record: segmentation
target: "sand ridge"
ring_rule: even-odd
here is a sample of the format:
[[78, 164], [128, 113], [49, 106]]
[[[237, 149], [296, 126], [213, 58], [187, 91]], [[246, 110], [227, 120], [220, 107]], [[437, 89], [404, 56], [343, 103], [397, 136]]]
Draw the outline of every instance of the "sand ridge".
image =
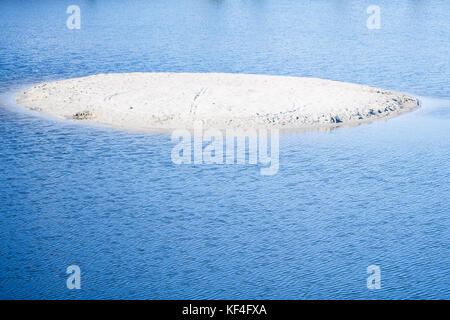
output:
[[17, 95], [15, 99], [16, 103], [26, 108], [62, 119], [78, 121], [88, 121], [131, 130], [165, 131], [178, 128], [192, 128], [195, 122], [201, 122], [204, 128], [261, 128], [300, 129], [328, 128], [346, 125], [352, 125], [391, 117], [417, 108], [420, 104], [418, 99], [396, 92], [367, 86], [321, 79], [283, 76], [243, 74], [207, 73], [124, 73], [122, 74], [103, 74], [44, 83], [35, 86]]

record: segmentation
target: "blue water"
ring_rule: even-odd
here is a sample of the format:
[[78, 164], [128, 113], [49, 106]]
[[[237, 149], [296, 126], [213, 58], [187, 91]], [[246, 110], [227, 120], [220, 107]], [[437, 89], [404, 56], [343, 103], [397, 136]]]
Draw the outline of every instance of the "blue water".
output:
[[[450, 138], [450, 2], [446, 0], [414, 1], [209, 1], [34, 1], [2, 0], [0, 10], [0, 298], [71, 299], [113, 298], [166, 299], [450, 299]], [[173, 145], [168, 135], [123, 132], [98, 126], [82, 126], [45, 117], [21, 109], [11, 102], [15, 92], [33, 83], [100, 73], [133, 71], [224, 72], [309, 76], [365, 84], [409, 93], [422, 99], [422, 109], [384, 122], [327, 132], [292, 133], [280, 136], [280, 170], [275, 176], [262, 176], [256, 165], [173, 165], [170, 156]], [[81, 30], [66, 29], [66, 7], [77, 3], [81, 9]], [[81, 290], [66, 289], [66, 267], [75, 264], [81, 266]], [[375, 264], [381, 267], [381, 290], [366, 289], [366, 267]], [[381, 7], [381, 30], [368, 30], [366, 8], [373, 3]]]

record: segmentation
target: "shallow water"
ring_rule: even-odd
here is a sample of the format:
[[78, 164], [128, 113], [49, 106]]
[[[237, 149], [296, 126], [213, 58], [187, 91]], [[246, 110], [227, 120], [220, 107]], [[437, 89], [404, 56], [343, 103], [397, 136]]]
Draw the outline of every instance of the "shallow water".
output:
[[[118, 1], [80, 1], [82, 20], [81, 30], [68, 30], [65, 24], [68, 1], [0, 1], [0, 206], [0, 298], [44, 298], [255, 299], [350, 299], [450, 299], [449, 264], [450, 149], [449, 34], [449, 1], [380, 1], [382, 23], [380, 31], [366, 29], [366, 8], [372, 1], [191, 1], [130, 1], [126, 5]], [[99, 73], [136, 71], [233, 72], [309, 76], [366, 84], [409, 93], [422, 99], [423, 108], [387, 121], [326, 132], [292, 133], [280, 136], [280, 169], [275, 176], [261, 176], [257, 165], [174, 165], [170, 157], [174, 144], [167, 135], [124, 132], [97, 126], [83, 126], [42, 117], [11, 104], [13, 92], [32, 83]], [[82, 290], [67, 290], [65, 269], [74, 263], [82, 269]], [[366, 289], [366, 267], [373, 264], [381, 267], [382, 287], [379, 291]]]

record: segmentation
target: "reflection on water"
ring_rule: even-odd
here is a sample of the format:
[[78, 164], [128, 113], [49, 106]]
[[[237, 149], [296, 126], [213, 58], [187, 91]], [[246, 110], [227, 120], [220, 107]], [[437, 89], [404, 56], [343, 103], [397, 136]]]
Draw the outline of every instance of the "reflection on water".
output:
[[[365, 26], [367, 1], [331, 1], [309, 2], [273, 1], [182, 1], [129, 2], [81, 1], [82, 27], [76, 33], [65, 29], [66, 8], [70, 3], [51, 1], [30, 2], [5, 0], [0, 3], [0, 91], [7, 96], [1, 99], [0, 122], [0, 298], [141, 298], [160, 299], [189, 298], [270, 299], [372, 298], [389, 299], [450, 298], [448, 240], [450, 190], [449, 92], [448, 1], [377, 1], [382, 10], [382, 29], [370, 32]], [[82, 126], [41, 117], [10, 105], [11, 91], [30, 83], [107, 72], [130, 72], [134, 71], [234, 72], [310, 76], [371, 85], [423, 96], [423, 108], [385, 122], [324, 132], [290, 133], [280, 136], [280, 168], [275, 176], [260, 176], [258, 165], [173, 165], [170, 155], [173, 145], [168, 135], [124, 132], [99, 126]], [[66, 267], [75, 264], [82, 268], [82, 290], [74, 292], [66, 289]], [[366, 268], [371, 264], [381, 266], [382, 290], [366, 289]]]

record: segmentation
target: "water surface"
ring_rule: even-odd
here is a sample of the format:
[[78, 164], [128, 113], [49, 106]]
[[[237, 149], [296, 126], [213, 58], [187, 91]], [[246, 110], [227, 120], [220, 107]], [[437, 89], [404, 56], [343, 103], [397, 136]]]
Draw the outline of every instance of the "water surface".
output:
[[[449, 36], [449, 1], [376, 1], [381, 8], [381, 30], [366, 29], [368, 1], [126, 1], [79, 1], [82, 17], [81, 30], [66, 29], [66, 8], [72, 1], [4, 1], [0, 3], [0, 293], [0, 298], [15, 299], [27, 298], [252, 299], [450, 299], [449, 266], [450, 147]], [[11, 103], [14, 92], [33, 83], [101, 73], [134, 71], [189, 72], [225, 72], [309, 76], [365, 84], [409, 93], [422, 99], [422, 109], [393, 119], [359, 127], [322, 132], [292, 133], [280, 136], [280, 170], [275, 176], [262, 176], [257, 165], [173, 165], [170, 156], [173, 145], [168, 135], [124, 132], [103, 127], [83, 126], [38, 116]], [[366, 289], [366, 267], [373, 264], [381, 266], [383, 288], [374, 291]], [[66, 268], [74, 263], [82, 269], [82, 290], [66, 289]]]

